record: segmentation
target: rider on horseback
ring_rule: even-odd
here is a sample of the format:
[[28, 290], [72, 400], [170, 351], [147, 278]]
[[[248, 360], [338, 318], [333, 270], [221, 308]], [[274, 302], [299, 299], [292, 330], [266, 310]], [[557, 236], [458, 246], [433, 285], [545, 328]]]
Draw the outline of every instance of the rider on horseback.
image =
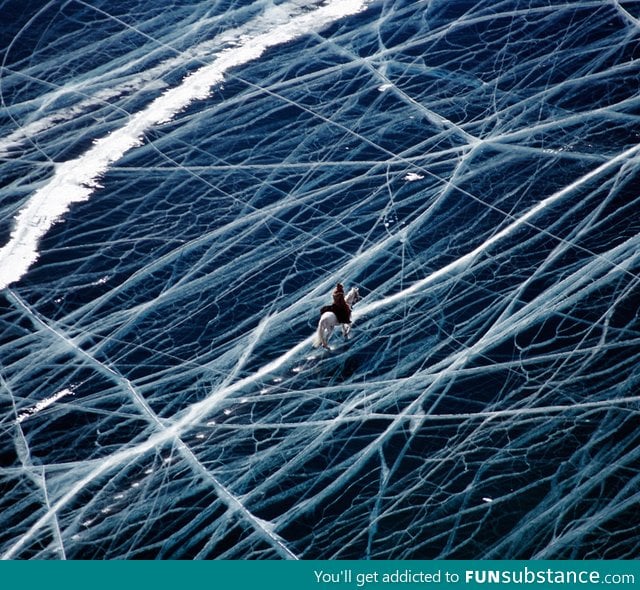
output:
[[325, 306], [321, 308], [321, 314], [327, 311], [330, 311], [334, 313], [339, 323], [344, 324], [351, 324], [351, 308], [345, 300], [344, 289], [342, 284], [338, 282], [334, 291], [333, 292], [333, 304], [329, 306]]

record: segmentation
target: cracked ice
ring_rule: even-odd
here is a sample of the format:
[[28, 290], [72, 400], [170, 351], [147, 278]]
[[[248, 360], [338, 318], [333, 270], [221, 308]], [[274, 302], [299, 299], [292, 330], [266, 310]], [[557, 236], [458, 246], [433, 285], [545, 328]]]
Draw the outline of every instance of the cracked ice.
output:
[[[14, 0], [0, 3], [9, 20], [1, 25], [0, 208], [0, 555], [5, 558], [357, 558], [636, 558], [640, 547], [635, 517], [640, 494], [639, 408], [640, 132], [640, 1], [485, 0], [274, 2], [75, 1], [38, 10]], [[361, 289], [349, 341], [334, 332], [329, 352], [311, 348], [319, 311], [338, 280]]]

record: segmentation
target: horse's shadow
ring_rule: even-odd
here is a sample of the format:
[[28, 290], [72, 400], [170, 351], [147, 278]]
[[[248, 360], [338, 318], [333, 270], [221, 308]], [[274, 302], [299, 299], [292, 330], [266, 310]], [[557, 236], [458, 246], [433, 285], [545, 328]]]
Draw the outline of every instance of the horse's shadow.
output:
[[353, 350], [358, 348], [357, 344], [360, 338], [351, 334], [348, 338], [334, 338], [329, 349], [317, 348], [307, 359], [307, 368], [315, 378], [320, 379], [325, 385], [334, 382], [343, 382], [356, 375], [366, 356], [359, 350]]

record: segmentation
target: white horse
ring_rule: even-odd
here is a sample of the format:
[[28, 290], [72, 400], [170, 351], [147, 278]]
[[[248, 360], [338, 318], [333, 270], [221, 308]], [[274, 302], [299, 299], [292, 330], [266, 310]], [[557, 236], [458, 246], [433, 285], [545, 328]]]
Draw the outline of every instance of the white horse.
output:
[[[336, 315], [331, 311], [324, 311], [321, 315], [316, 332], [314, 337], [313, 344], [316, 348], [320, 346], [329, 349], [328, 341], [335, 327], [339, 323]], [[352, 287], [345, 296], [346, 303], [352, 308], [360, 299], [359, 291], [357, 287]], [[346, 340], [351, 330], [351, 324], [341, 324], [342, 334]]]

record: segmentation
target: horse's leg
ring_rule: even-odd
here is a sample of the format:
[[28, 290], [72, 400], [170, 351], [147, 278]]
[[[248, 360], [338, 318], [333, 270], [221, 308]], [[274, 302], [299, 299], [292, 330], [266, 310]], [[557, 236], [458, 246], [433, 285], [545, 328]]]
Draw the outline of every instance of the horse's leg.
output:
[[322, 346], [323, 348], [327, 348], [326, 325], [325, 317], [321, 317], [318, 323], [315, 340], [314, 342], [314, 346]]
[[331, 313], [322, 318], [322, 324], [323, 328], [322, 333], [322, 345], [325, 349], [330, 350], [328, 342], [331, 336], [336, 323], [335, 319], [333, 314]]
[[326, 348], [325, 325], [323, 318], [321, 318], [318, 323], [315, 336], [313, 342], [313, 346], [317, 348], [317, 347], [321, 346]]
[[319, 338], [320, 340], [320, 344], [323, 348], [327, 348], [326, 333], [325, 324], [324, 320], [321, 319], [318, 329]]
[[328, 341], [333, 331], [333, 326], [330, 324], [324, 326], [323, 335], [322, 345], [325, 349], [330, 350], [330, 348], [328, 344]]
[[337, 322], [334, 314], [325, 312], [320, 318], [315, 335], [313, 339], [313, 346], [317, 347], [321, 346], [326, 349], [330, 350], [328, 343], [330, 337]]

